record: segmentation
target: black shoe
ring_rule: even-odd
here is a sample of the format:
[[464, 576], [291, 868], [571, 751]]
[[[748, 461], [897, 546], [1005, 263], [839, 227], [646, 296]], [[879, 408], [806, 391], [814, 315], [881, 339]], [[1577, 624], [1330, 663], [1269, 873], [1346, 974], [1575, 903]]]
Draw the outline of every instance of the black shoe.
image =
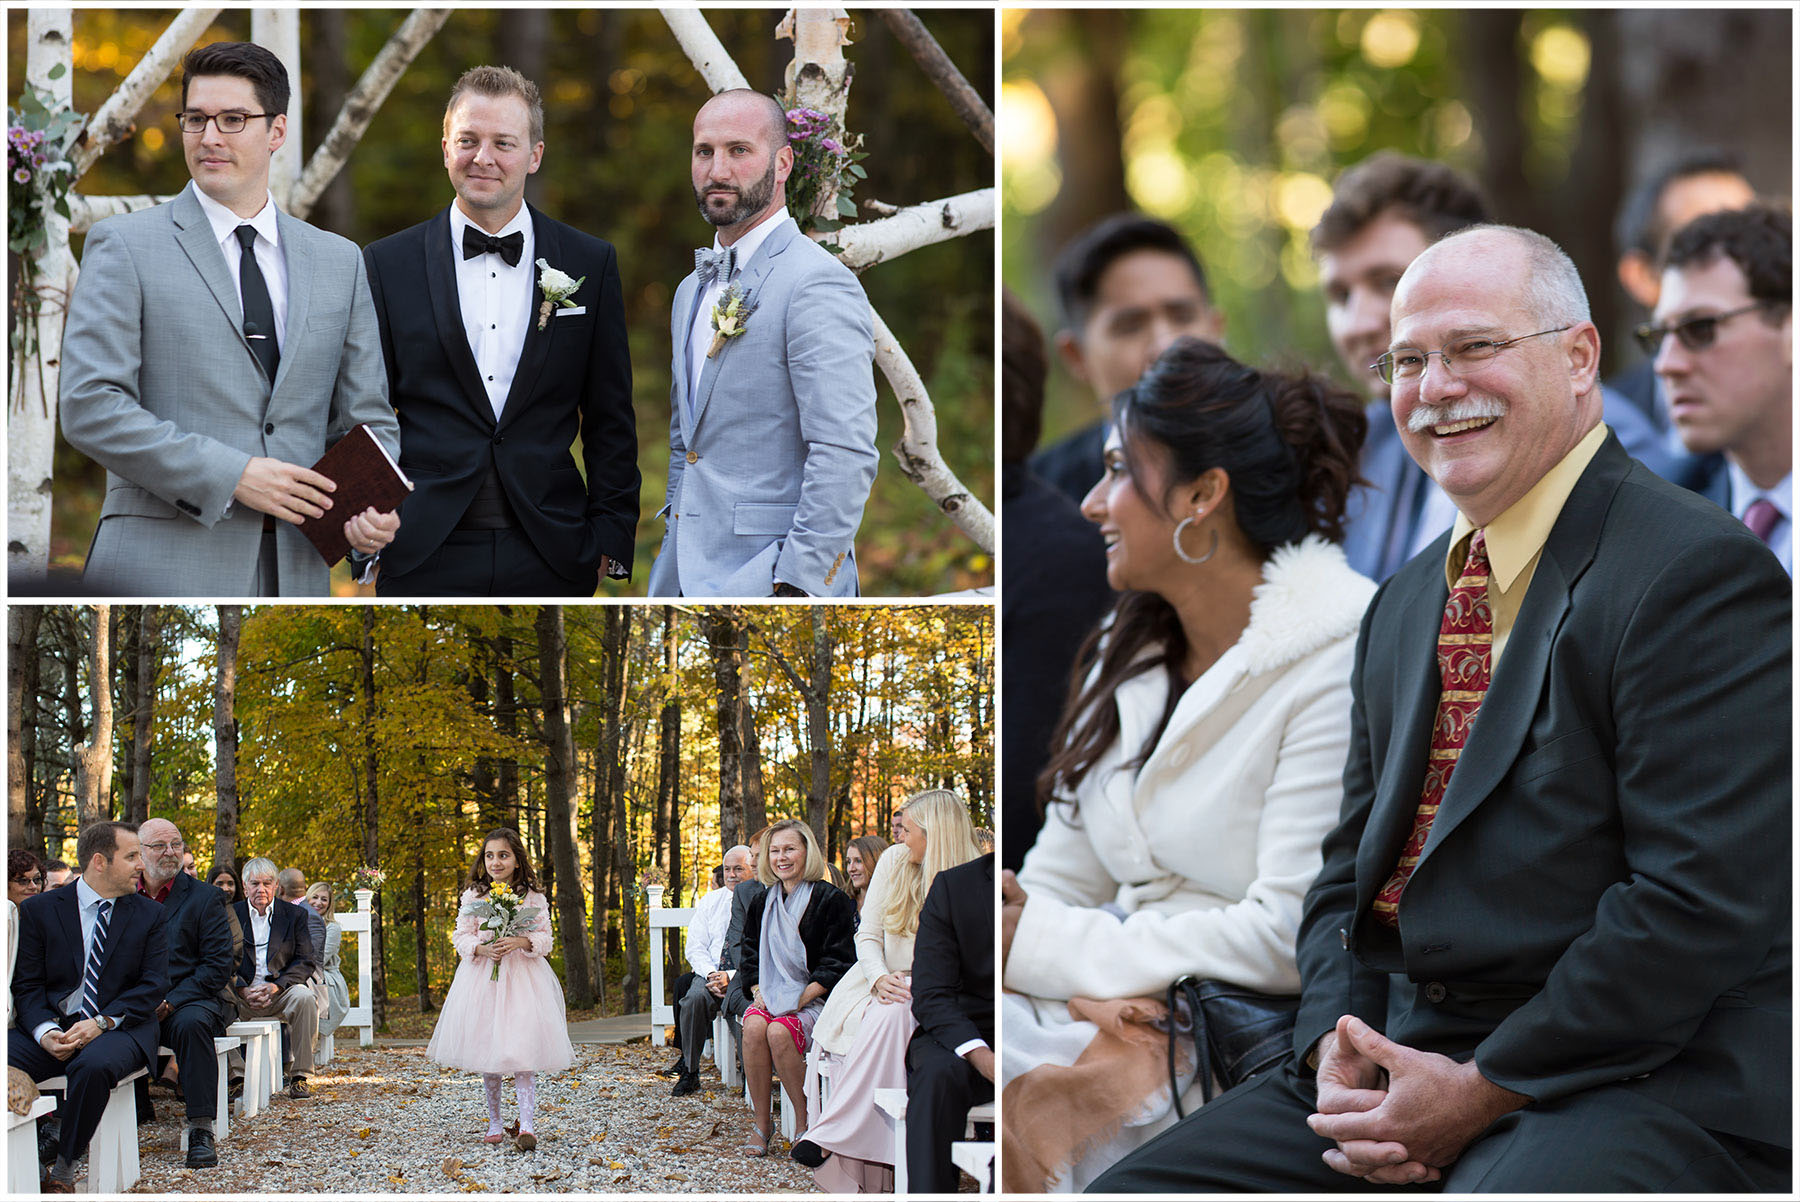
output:
[[698, 1072], [683, 1071], [673, 1088], [670, 1096], [679, 1097], [687, 1096], [698, 1092], [702, 1086]]
[[218, 1157], [215, 1146], [213, 1133], [204, 1129], [196, 1128], [189, 1131], [189, 1143], [186, 1155], [186, 1167], [195, 1169], [215, 1167], [218, 1163]]
[[676, 1058], [668, 1067], [657, 1071], [657, 1075], [667, 1078], [673, 1078], [683, 1075], [686, 1071], [685, 1055], [678, 1054]]
[[244, 1091], [244, 1079], [240, 1077], [230, 1079], [228, 1090], [228, 1101], [237, 1101], [242, 1095]]
[[305, 1076], [294, 1076], [290, 1080], [286, 1093], [289, 1098], [298, 1100], [312, 1096], [312, 1092], [307, 1086]]
[[801, 1139], [792, 1144], [790, 1151], [791, 1158], [812, 1170], [820, 1167], [832, 1154], [809, 1139]]
[[38, 1140], [38, 1156], [40, 1164], [46, 1166], [53, 1165], [59, 1152], [60, 1134], [60, 1121], [53, 1116], [39, 1122], [37, 1134]]

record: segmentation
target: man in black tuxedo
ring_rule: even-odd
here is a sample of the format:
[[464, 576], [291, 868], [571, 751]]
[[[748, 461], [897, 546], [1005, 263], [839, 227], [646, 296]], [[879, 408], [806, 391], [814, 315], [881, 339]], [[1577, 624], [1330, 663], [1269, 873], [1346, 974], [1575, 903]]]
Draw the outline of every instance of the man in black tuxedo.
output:
[[1388, 374], [1396, 423], [1411, 455], [1458, 504], [1454, 527], [1389, 579], [1369, 607], [1357, 647], [1342, 822], [1326, 839], [1297, 940], [1303, 992], [1291, 1061], [1234, 1089], [1122, 1160], [1089, 1187], [1096, 1192], [1293, 1192], [1439, 1182], [1445, 1192], [1783, 1192], [1789, 1190], [1791, 1159], [1791, 584], [1767, 549], [1729, 514], [1634, 463], [1600, 421], [1599, 342], [1574, 265], [1547, 238], [1491, 225], [1448, 236], [1417, 257], [1395, 289]]
[[96, 1131], [113, 1087], [125, 1076], [154, 1062], [158, 1037], [156, 1011], [167, 990], [166, 915], [160, 906], [134, 891], [141, 860], [136, 826], [102, 821], [83, 829], [77, 843], [82, 872], [73, 885], [27, 898], [19, 908], [19, 946], [12, 984], [17, 1026], [8, 1033], [8, 1061], [38, 1081], [66, 1075], [68, 1086], [59, 1114], [61, 1128], [56, 1158], [42, 1184], [45, 1192], [74, 1193], [75, 1165]]
[[259, 857], [246, 863], [241, 874], [247, 897], [233, 906], [245, 936], [234, 979], [239, 1017], [246, 1019], [281, 1018], [287, 1029], [288, 1039], [283, 1058], [289, 1096], [299, 1100], [311, 1096], [306, 1080], [312, 1069], [319, 1014], [318, 996], [310, 986], [316, 959], [305, 909], [277, 898], [277, 871], [273, 860]]
[[907, 1170], [910, 1190], [915, 1193], [955, 1193], [959, 1174], [950, 1157], [952, 1143], [962, 1137], [970, 1108], [992, 1099], [995, 1074], [994, 1041], [994, 856], [990, 853], [936, 875], [921, 909], [912, 969], [912, 1011], [919, 1025], [908, 1046]]
[[212, 1043], [235, 1017], [224, 1004], [222, 992], [232, 976], [232, 936], [223, 892], [183, 872], [184, 841], [177, 827], [165, 819], [149, 819], [138, 828], [144, 867], [138, 891], [162, 906], [165, 921], [168, 991], [157, 1010], [160, 1042], [174, 1051], [189, 1129], [186, 1163], [189, 1168], [207, 1168], [218, 1164], [213, 1128], [217, 1106], [217, 1060]]
[[[630, 577], [639, 485], [629, 357], [616, 255], [611, 245], [546, 217], [522, 202], [525, 181], [543, 159], [543, 113], [536, 86], [508, 67], [475, 67], [458, 80], [447, 106], [442, 147], [456, 201], [432, 219], [368, 246], [365, 255], [401, 437], [401, 466], [417, 487], [404, 503], [403, 534], [382, 553], [377, 588], [381, 596], [480, 595], [592, 596], [600, 576]], [[580, 437], [586, 480], [570, 451]]]

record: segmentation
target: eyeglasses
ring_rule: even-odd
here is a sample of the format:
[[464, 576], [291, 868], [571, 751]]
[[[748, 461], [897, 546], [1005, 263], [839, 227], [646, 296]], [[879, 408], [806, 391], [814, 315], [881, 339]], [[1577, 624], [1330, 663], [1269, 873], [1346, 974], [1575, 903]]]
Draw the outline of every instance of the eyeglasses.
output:
[[39, 875], [30, 875], [10, 878], [15, 883], [41, 887], [44, 880], [43, 876]]
[[148, 843], [142, 845], [142, 850], [159, 855], [171, 852], [179, 852], [185, 850], [185, 843], [181, 840], [175, 840], [170, 842]]
[[1665, 335], [1673, 333], [1684, 348], [1690, 351], [1699, 351], [1712, 345], [1717, 337], [1717, 328], [1720, 323], [1740, 315], [1769, 307], [1770, 301], [1756, 301], [1737, 309], [1718, 314], [1696, 317], [1672, 324], [1645, 323], [1635, 328], [1634, 335], [1646, 354], [1653, 357], [1659, 354]]
[[221, 134], [234, 134], [242, 131], [248, 121], [254, 118], [266, 118], [281, 114], [263, 113], [243, 113], [232, 111], [210, 114], [194, 111], [185, 111], [177, 115], [178, 124], [183, 133], [198, 134], [204, 132], [209, 122], [215, 123]]
[[1432, 355], [1439, 355], [1449, 373], [1460, 376], [1477, 369], [1504, 349], [1524, 340], [1567, 330], [1569, 325], [1503, 340], [1480, 337], [1461, 338], [1439, 351], [1423, 351], [1412, 348], [1401, 348], [1383, 355], [1370, 367], [1386, 384], [1413, 380], [1423, 376]]

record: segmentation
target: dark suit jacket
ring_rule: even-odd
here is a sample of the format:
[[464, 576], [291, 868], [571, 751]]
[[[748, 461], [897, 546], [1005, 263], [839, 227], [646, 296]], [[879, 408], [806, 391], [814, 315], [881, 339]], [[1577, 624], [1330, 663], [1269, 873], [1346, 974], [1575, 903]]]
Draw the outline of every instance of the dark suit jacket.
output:
[[[146, 1063], [154, 1063], [160, 1030], [155, 1013], [169, 987], [164, 908], [147, 898], [132, 892], [116, 899], [109, 919], [106, 951], [97, 988], [101, 1014], [119, 1020], [120, 1029], [142, 1049]], [[64, 1025], [60, 1003], [81, 984], [85, 962], [77, 889], [71, 885], [27, 898], [19, 907], [19, 945], [12, 984], [17, 1025], [27, 1036], [45, 1021]]]
[[169, 986], [166, 999], [176, 1009], [188, 1004], [204, 1005], [222, 1019], [235, 1020], [235, 1013], [225, 1008], [222, 992], [233, 976], [233, 939], [224, 893], [215, 887], [181, 873], [177, 875], [167, 898], [161, 903], [165, 918]]
[[[531, 210], [536, 257], [584, 283], [572, 299], [586, 314], [551, 317], [543, 332], [537, 328], [542, 295], [534, 283], [532, 310], [519, 366], [497, 423], [461, 321], [448, 209], [423, 223], [373, 243], [364, 250], [387, 369], [390, 397], [400, 417], [401, 466], [417, 487], [402, 504], [400, 533], [382, 555], [383, 567], [398, 574], [412, 570], [437, 549], [465, 513], [491, 462], [527, 536], [548, 564], [572, 580], [591, 579], [603, 554], [630, 569], [638, 511], [639, 478], [629, 359], [617, 261], [613, 246]], [[582, 444], [585, 482], [571, 451], [578, 436]]]
[[991, 853], [939, 873], [932, 883], [921, 910], [912, 966], [912, 1012], [920, 1027], [914, 1038], [931, 1038], [950, 1051], [977, 1037], [994, 1044], [994, 964], [997, 952], [994, 937], [994, 857]]
[[1352, 728], [1341, 825], [1325, 839], [1323, 868], [1308, 896], [1297, 948], [1304, 993], [1294, 1044], [1302, 1056], [1342, 1013], [1354, 1013], [1405, 1045], [1474, 1059], [1488, 1079], [1542, 1102], [1613, 1082], [1652, 1095], [1706, 1127], [1786, 1146], [1791, 1138], [1790, 582], [1764, 546], [1721, 509], [1656, 477], [1609, 438], [1573, 489], [1548, 539], [1495, 676], [1401, 903], [1399, 932], [1370, 918], [1370, 901], [1391, 871], [1416, 814], [1438, 692], [1435, 645], [1446, 593], [1442, 537], [1381, 588], [1364, 619], [1353, 671]]
[[740, 967], [743, 950], [743, 931], [749, 912], [760, 907], [767, 887], [752, 877], [739, 883], [734, 889], [730, 917], [726, 934], [721, 950], [720, 967], [734, 973], [722, 1002], [728, 1016], [740, 1017], [748, 1005], [749, 993], [742, 973], [737, 971]]
[[[807, 954], [808, 982], [820, 984], [828, 994], [854, 962], [855, 907], [849, 897], [826, 880], [813, 881], [811, 894], [799, 922], [799, 933]], [[747, 907], [742, 935], [738, 976], [746, 996], [759, 982], [762, 915], [765, 906], [758, 904]]]
[[[309, 982], [315, 967], [315, 953], [306, 914], [301, 907], [277, 898], [271, 902], [269, 943], [267, 953], [267, 965], [270, 979], [281, 989]], [[241, 900], [232, 905], [244, 935], [243, 950], [238, 962], [234, 984], [240, 990], [254, 982], [256, 973], [256, 945], [248, 900]]]
[[1034, 474], [1078, 505], [1100, 479], [1104, 470], [1103, 449], [1109, 423], [1103, 421], [1084, 428], [1052, 445], [1033, 454], [1026, 463]]

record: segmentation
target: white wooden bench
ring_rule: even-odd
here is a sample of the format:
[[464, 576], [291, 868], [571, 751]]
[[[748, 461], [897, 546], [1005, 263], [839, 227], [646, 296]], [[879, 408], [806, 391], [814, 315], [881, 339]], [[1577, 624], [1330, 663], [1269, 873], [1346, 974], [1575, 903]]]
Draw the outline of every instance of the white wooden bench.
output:
[[[242, 1040], [236, 1036], [215, 1037], [213, 1042], [217, 1065], [216, 1085], [217, 1094], [213, 1132], [216, 1143], [228, 1139], [230, 1126], [229, 1075], [229, 1053], [242, 1047]], [[187, 1123], [182, 1121], [179, 1148], [185, 1152], [188, 1144], [189, 1130]], [[165, 1046], [159, 1046], [158, 1056], [174, 1056], [173, 1050]]]
[[970, 1175], [976, 1182], [980, 1193], [993, 1193], [993, 1166], [995, 1151], [995, 1143], [987, 1141], [958, 1141], [952, 1144], [951, 1154], [953, 1163], [960, 1169]]
[[[906, 1164], [906, 1120], [907, 1094], [903, 1088], [886, 1088], [874, 1090], [874, 1105], [888, 1122], [893, 1132], [893, 1144], [894, 1192], [896, 1197], [905, 1196], [908, 1191]], [[995, 1114], [994, 1104], [990, 1102], [973, 1107], [968, 1115], [965, 1133], [972, 1137], [976, 1122], [993, 1122]]]
[[822, 1113], [829, 1090], [833, 1065], [814, 1044], [806, 1053], [804, 1095], [807, 1100], [810, 1115], [815, 1116]]
[[53, 1112], [57, 1106], [57, 1097], [48, 1093], [39, 1095], [24, 1116], [8, 1111], [7, 1162], [7, 1195], [38, 1195], [40, 1171], [37, 1148], [37, 1120]]
[[[796, 1136], [797, 1122], [793, 1107], [788, 1104], [778, 1075], [771, 1075], [771, 1112], [778, 1122], [780, 1134], [791, 1142]], [[743, 1095], [746, 1102], [755, 1110], [749, 1082], [746, 1075], [743, 1085]]]
[[736, 1088], [743, 1082], [738, 1067], [738, 1049], [729, 1020], [722, 1006], [715, 1018], [713, 1028], [713, 1057], [723, 1084], [726, 1088]]
[[[120, 1194], [131, 1189], [141, 1176], [137, 1135], [137, 1110], [135, 1080], [147, 1075], [147, 1069], [140, 1068], [120, 1080], [111, 1091], [99, 1125], [88, 1147], [87, 1193]], [[67, 1085], [66, 1077], [58, 1076], [39, 1082], [40, 1090], [66, 1093]], [[31, 1161], [35, 1164], [35, 1142]]]
[[335, 1032], [318, 1036], [314, 1065], [315, 1069], [322, 1067], [331, 1062], [335, 1054]]
[[244, 1062], [243, 1088], [238, 1101], [238, 1118], [243, 1119], [254, 1117], [268, 1108], [280, 1077], [281, 1067], [281, 1022], [274, 1018], [236, 1021], [227, 1028], [227, 1035], [242, 1040], [242, 1055]]

